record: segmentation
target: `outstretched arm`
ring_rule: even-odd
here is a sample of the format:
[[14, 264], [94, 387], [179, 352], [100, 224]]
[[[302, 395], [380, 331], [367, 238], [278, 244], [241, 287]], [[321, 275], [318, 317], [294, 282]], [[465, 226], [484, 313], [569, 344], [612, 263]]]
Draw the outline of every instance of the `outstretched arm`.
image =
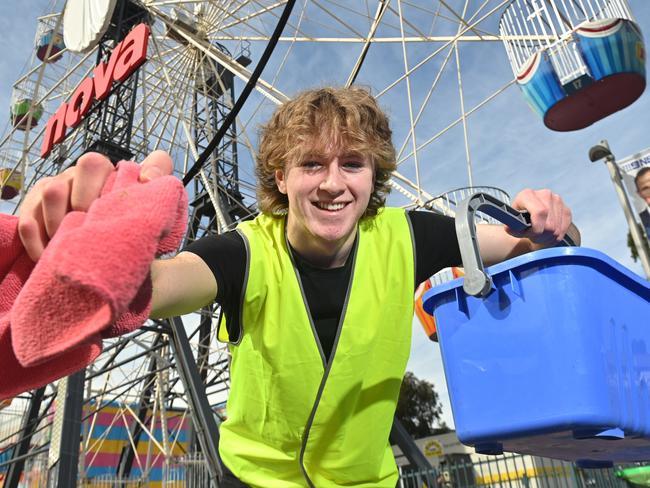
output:
[[196, 254], [189, 252], [182, 252], [170, 259], [157, 260], [152, 264], [151, 273], [153, 289], [151, 318], [163, 318], [181, 315], [195, 311], [213, 301], [217, 292], [217, 284], [213, 273], [205, 262]]

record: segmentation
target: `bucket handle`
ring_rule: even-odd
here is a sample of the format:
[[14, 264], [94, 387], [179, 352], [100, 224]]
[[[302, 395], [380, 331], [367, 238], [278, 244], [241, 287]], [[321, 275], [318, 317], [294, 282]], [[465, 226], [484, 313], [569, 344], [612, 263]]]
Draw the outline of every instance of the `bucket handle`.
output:
[[[486, 296], [492, 288], [492, 279], [484, 270], [483, 264], [480, 256], [476, 232], [475, 215], [476, 211], [480, 211], [505, 224], [511, 229], [518, 232], [524, 231], [531, 227], [530, 214], [525, 211], [520, 211], [486, 193], [477, 193], [460, 202], [456, 211], [455, 225], [463, 264], [465, 272], [463, 288], [466, 293], [473, 296]], [[567, 234], [559, 245], [572, 246], [577, 245], [572, 237]]]

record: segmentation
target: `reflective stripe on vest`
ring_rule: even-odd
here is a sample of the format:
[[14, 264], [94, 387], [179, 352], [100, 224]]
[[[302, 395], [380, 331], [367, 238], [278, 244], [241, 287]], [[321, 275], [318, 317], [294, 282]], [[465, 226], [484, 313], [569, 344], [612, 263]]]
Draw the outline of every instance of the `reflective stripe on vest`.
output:
[[[403, 209], [383, 209], [376, 217], [362, 220], [355, 250], [352, 275], [330, 361], [326, 363], [303, 295], [299, 277], [288, 250], [285, 234], [285, 219], [262, 215], [238, 226], [248, 249], [248, 270], [242, 309], [242, 336], [238, 346], [232, 346], [231, 385], [227, 408], [228, 420], [221, 426], [220, 452], [225, 464], [244, 482], [254, 487], [283, 488], [311, 486], [320, 488], [346, 486], [394, 488], [397, 481], [397, 470], [388, 439], [401, 383], [408, 358], [413, 314], [414, 254], [409, 222]], [[226, 329], [222, 322], [220, 332]]]

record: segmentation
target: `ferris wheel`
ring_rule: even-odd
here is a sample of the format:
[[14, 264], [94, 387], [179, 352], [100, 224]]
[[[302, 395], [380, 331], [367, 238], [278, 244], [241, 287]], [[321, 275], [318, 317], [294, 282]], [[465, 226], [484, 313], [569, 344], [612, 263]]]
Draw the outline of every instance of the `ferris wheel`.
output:
[[[55, 2], [50, 13], [38, 18], [31, 67], [15, 82], [10, 121], [0, 141], [0, 169], [9, 202], [16, 207], [25, 191], [40, 178], [60, 173], [87, 150], [100, 150], [112, 158], [141, 160], [153, 150], [164, 149], [173, 157], [175, 174], [185, 182], [191, 199], [187, 242], [211, 232], [221, 232], [256, 213], [253, 163], [259, 123], [299, 89], [315, 85], [366, 84], [391, 116], [398, 155], [398, 170], [392, 181], [394, 205], [428, 208], [453, 214], [455, 205], [466, 193], [463, 187], [475, 187], [476, 164], [472, 158], [471, 117], [517, 84], [502, 44], [506, 37], [529, 46], [533, 39], [549, 47], [562, 36], [556, 32], [499, 33], [499, 22], [513, 0], [404, 1], [272, 0], [195, 1], [181, 0], [112, 0], [89, 2], [95, 9], [83, 9], [83, 2]], [[77, 478], [87, 482], [121, 478], [170, 479], [180, 458], [191, 465], [197, 441], [206, 456], [205, 434], [191, 425], [199, 400], [191, 398], [192, 378], [184, 377], [182, 362], [191, 360], [213, 411], [228, 398], [228, 350], [215, 339], [219, 309], [215, 306], [167, 323], [152, 321], [135, 333], [107, 342], [100, 358], [80, 377], [83, 393], [81, 467]], [[62, 467], [61, 436], [65, 436], [65, 392], [74, 388], [63, 381], [14, 400], [15, 422], [3, 428], [0, 450], [9, 445], [21, 471], [52, 472]], [[146, 25], [145, 57], [127, 74], [114, 73], [115, 65], [130, 63], [119, 56], [124, 40], [141, 25]], [[85, 106], [69, 104], [82, 87], [98, 95], [96, 67], [102, 63], [112, 73], [105, 91]], [[607, 0], [566, 0], [573, 11], [592, 8], [596, 18], [611, 2]], [[440, 171], [454, 172], [457, 191], [449, 192], [437, 185], [435, 174]], [[544, 6], [545, 1], [522, 2], [523, 18]], [[169, 327], [187, 336], [183, 345], [170, 338]], [[483, 77], [481, 71], [499, 69], [504, 77]], [[84, 117], [67, 116], [71, 106]]]

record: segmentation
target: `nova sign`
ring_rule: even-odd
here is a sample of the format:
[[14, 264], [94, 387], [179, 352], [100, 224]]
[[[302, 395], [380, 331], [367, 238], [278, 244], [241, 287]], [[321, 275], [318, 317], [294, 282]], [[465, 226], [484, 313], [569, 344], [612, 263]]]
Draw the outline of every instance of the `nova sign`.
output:
[[79, 84], [68, 102], [61, 105], [53, 116], [48, 120], [40, 152], [41, 158], [46, 158], [54, 146], [64, 139], [66, 132], [66, 128], [73, 128], [77, 126], [90, 109], [93, 101], [106, 99], [110, 93], [114, 82], [121, 82], [125, 80], [140, 66], [146, 61], [147, 48], [150, 31], [149, 26], [143, 23], [135, 27], [120, 43], [115, 46], [107, 63], [101, 63], [94, 68], [92, 77], [86, 78]]

